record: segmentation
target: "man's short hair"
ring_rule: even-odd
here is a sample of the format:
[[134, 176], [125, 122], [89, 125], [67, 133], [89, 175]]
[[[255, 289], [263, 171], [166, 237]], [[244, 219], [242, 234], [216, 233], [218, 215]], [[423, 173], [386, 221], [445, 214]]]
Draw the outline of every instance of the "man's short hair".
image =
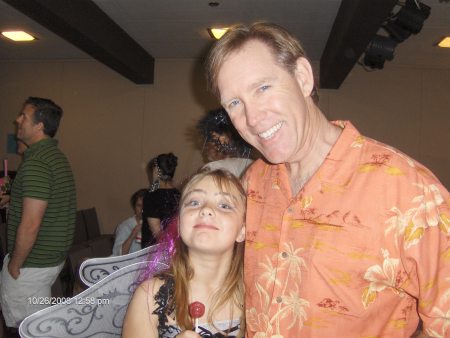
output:
[[[206, 63], [206, 74], [208, 87], [211, 92], [218, 97], [220, 95], [217, 82], [218, 74], [226, 58], [232, 53], [238, 50], [245, 44], [250, 41], [254, 40], [262, 42], [270, 48], [274, 56], [277, 63], [291, 74], [294, 74], [296, 67], [296, 62], [299, 57], [307, 58], [304, 50], [300, 43], [295, 37], [282, 27], [272, 23], [262, 22], [257, 22], [249, 26], [240, 24], [231, 27], [223, 37], [215, 43], [209, 53]], [[318, 101], [318, 93], [315, 84], [311, 96], [316, 104]]]
[[54, 138], [59, 126], [60, 120], [63, 114], [63, 109], [49, 99], [36, 97], [29, 97], [24, 103], [24, 105], [29, 105], [33, 106], [35, 110], [33, 116], [33, 120], [34, 124], [42, 122], [44, 126], [44, 134]]

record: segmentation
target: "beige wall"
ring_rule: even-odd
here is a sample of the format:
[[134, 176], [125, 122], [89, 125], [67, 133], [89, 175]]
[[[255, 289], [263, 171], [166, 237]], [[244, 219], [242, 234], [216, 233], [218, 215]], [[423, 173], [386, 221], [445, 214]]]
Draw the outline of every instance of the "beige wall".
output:
[[396, 147], [425, 165], [432, 170], [446, 187], [450, 188], [450, 75], [450, 69], [415, 69], [408, 67], [397, 67], [387, 64], [383, 71], [367, 72], [358, 66], [354, 68], [349, 76], [338, 91], [324, 90], [321, 94], [321, 104], [329, 119], [346, 119], [351, 120], [363, 134]]
[[[103, 233], [112, 233], [117, 223], [132, 213], [127, 201], [131, 193], [148, 184], [144, 168], [148, 160], [158, 153], [172, 151], [179, 157], [179, 165], [175, 179], [178, 183], [202, 164], [200, 152], [195, 148], [192, 127], [201, 114], [217, 105], [213, 98], [205, 92], [201, 67], [193, 60], [165, 59], [156, 61], [154, 85], [136, 85], [95, 61], [54, 61], [0, 62], [0, 158], [8, 157], [12, 169], [16, 168], [20, 160], [17, 155], [6, 155], [6, 134], [14, 132], [13, 121], [24, 99], [31, 95], [51, 98], [63, 107], [65, 112], [57, 137], [60, 141], [60, 146], [70, 159], [77, 183], [78, 208], [97, 207]], [[388, 65], [384, 71], [368, 73], [356, 66], [339, 91], [321, 90], [321, 106], [330, 119], [350, 119], [364, 134], [395, 146], [427, 165], [437, 174], [446, 186], [450, 186], [449, 118], [450, 91], [450, 70], [397, 68]]]

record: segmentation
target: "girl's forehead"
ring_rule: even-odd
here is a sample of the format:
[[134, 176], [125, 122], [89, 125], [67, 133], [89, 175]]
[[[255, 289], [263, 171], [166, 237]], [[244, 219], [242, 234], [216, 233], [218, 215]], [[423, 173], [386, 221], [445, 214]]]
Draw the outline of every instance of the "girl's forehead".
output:
[[185, 192], [185, 195], [193, 191], [204, 191], [208, 193], [214, 193], [218, 192], [223, 193], [228, 193], [235, 196], [237, 198], [241, 195], [237, 189], [232, 182], [226, 181], [220, 182], [220, 181], [211, 176], [205, 176], [192, 183]]
[[194, 190], [198, 190], [198, 189], [207, 191], [208, 192], [217, 191], [221, 191], [228, 192], [228, 186], [227, 188], [224, 184], [224, 187], [219, 186], [218, 182], [212, 177], [210, 176], [205, 176], [193, 182], [192, 183], [189, 188], [187, 192]]

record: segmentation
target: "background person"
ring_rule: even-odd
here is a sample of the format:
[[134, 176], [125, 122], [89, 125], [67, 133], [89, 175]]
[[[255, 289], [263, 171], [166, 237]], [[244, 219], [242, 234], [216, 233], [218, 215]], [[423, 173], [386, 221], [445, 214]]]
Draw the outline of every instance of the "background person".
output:
[[238, 133], [232, 124], [225, 110], [221, 108], [209, 112], [198, 122], [197, 127], [198, 130], [204, 138], [204, 147], [203, 152], [204, 156], [208, 162], [203, 168], [207, 168], [211, 170], [220, 169], [226, 169], [233, 173], [236, 177], [240, 177], [249, 165], [254, 161], [250, 158], [251, 150], [251, 146], [246, 142], [242, 138]]
[[207, 67], [209, 86], [218, 96], [236, 128], [244, 139], [261, 152], [265, 159], [256, 161], [247, 171], [244, 181], [248, 196], [247, 202], [245, 272], [247, 333], [249, 337], [410, 337], [415, 331], [421, 317], [425, 334], [435, 337], [450, 337], [450, 265], [448, 261], [450, 230], [450, 195], [430, 171], [398, 150], [363, 136], [347, 121], [329, 122], [319, 108], [312, 69], [299, 42], [285, 29], [270, 23], [257, 23], [248, 27], [241, 25], [235, 26], [216, 43], [209, 56]]
[[153, 175], [153, 182], [157, 185], [153, 185], [154, 191], [150, 191], [144, 196], [143, 203], [143, 211], [142, 216], [143, 220], [142, 229], [142, 248], [156, 244], [160, 232], [165, 229], [165, 221], [175, 214], [177, 208], [179, 203], [180, 193], [174, 186], [172, 181], [177, 165], [177, 157], [173, 153], [161, 154], [149, 161], [148, 167], [151, 171]]
[[1, 306], [6, 325], [11, 328], [16, 328], [25, 317], [47, 306], [44, 302], [34, 302], [33, 299], [50, 299], [52, 286], [64, 264], [68, 250], [73, 241], [76, 207], [75, 183], [70, 165], [66, 157], [57, 147], [57, 141], [53, 138], [57, 130], [63, 113], [62, 109], [51, 100], [37, 97], [29, 97], [25, 102], [19, 115], [16, 120], [17, 128], [17, 138], [30, 147], [24, 153], [24, 157], [13, 183], [7, 224], [8, 230], [8, 254], [5, 258], [1, 274], [0, 293]]
[[115, 234], [115, 241], [113, 246], [112, 255], [115, 256], [123, 255], [141, 250], [141, 240], [142, 236], [141, 232], [142, 224], [142, 219], [143, 199], [148, 189], [140, 189], [133, 194], [130, 200], [131, 207], [133, 207], [134, 215], [128, 218], [118, 225]]

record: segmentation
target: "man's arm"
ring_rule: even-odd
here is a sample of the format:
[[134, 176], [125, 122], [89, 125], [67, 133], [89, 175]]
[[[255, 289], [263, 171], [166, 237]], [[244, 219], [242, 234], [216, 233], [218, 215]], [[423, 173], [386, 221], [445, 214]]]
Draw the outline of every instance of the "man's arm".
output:
[[21, 223], [19, 224], [16, 236], [14, 250], [11, 256], [8, 268], [9, 272], [13, 278], [17, 279], [20, 274], [20, 269], [30, 252], [36, 240], [44, 214], [46, 210], [48, 203], [47, 201], [26, 197], [23, 200]]
[[450, 320], [450, 270], [449, 259], [450, 249], [449, 245], [450, 227], [450, 194], [437, 183], [426, 182], [418, 186], [420, 194], [414, 200], [418, 205], [408, 211], [407, 226], [404, 235], [400, 237], [401, 259], [407, 270], [409, 279], [405, 281], [404, 286], [405, 291], [415, 295], [418, 299], [418, 312], [423, 322], [423, 328], [420, 337], [449, 337], [450, 331], [448, 324]]
[[127, 238], [123, 243], [121, 247], [121, 254], [124, 255], [129, 253], [131, 246], [137, 235], [141, 229], [141, 225], [142, 226], [138, 221], [136, 225], [130, 234]]

